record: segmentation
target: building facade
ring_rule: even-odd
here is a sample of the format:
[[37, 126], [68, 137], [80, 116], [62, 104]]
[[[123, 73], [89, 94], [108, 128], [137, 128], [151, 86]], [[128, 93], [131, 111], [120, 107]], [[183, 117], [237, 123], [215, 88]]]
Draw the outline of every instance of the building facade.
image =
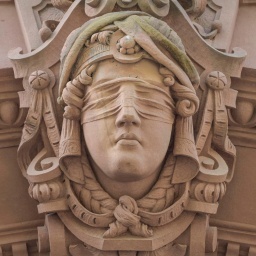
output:
[[[221, 256], [256, 255], [256, 189], [255, 185], [256, 171], [256, 118], [255, 114], [256, 98], [256, 50], [256, 0], [207, 0], [175, 1], [155, 0], [149, 1], [101, 0], [97, 1], [81, 0], [70, 1], [44, 0], [0, 0], [0, 185], [0, 256], [47, 255], [202, 255]], [[180, 116], [191, 126], [193, 122], [196, 155], [188, 153], [186, 149], [191, 147], [184, 142], [175, 157], [186, 156], [189, 160], [181, 158], [181, 162], [186, 163], [184, 175], [181, 169], [176, 176], [174, 169], [172, 184], [181, 184], [179, 190], [185, 190], [169, 206], [159, 211], [159, 225], [153, 225], [154, 214], [149, 215], [150, 221], [141, 223], [152, 227], [155, 233], [152, 238], [133, 237], [132, 228], [124, 224], [125, 236], [106, 238], [100, 232], [102, 226], [91, 225], [88, 230], [76, 221], [87, 224], [76, 210], [78, 205], [69, 199], [68, 187], [62, 187], [63, 177], [67, 177], [65, 182], [76, 182], [78, 178], [69, 173], [69, 169], [77, 169], [71, 163], [67, 163], [67, 171], [59, 171], [58, 167], [63, 157], [76, 155], [79, 153], [67, 153], [62, 143], [66, 138], [62, 138], [64, 122], [71, 122], [76, 127], [75, 119], [63, 117], [63, 106], [57, 103], [57, 97], [62, 95], [61, 84], [76, 83], [71, 78], [72, 53], [69, 61], [66, 48], [74, 50], [67, 39], [70, 33], [95, 17], [101, 22], [100, 17], [105, 14], [121, 13], [128, 19], [130, 15], [143, 15], [136, 13], [142, 11], [155, 17], [159, 22], [159, 32], [163, 21], [176, 32], [184, 47], [180, 56], [190, 59], [185, 63], [192, 63], [190, 69], [177, 56], [176, 48], [172, 52], [158, 46], [156, 37], [152, 46], [142, 40], [146, 35], [139, 34], [129, 20], [129, 28], [115, 21], [122, 34], [118, 34], [115, 27], [111, 33], [111, 39], [105, 50], [94, 49], [83, 42], [89, 50], [80, 49], [76, 55], [84, 55], [81, 66], [94, 64], [91, 58], [101, 61], [110, 58], [123, 64], [140, 62], [139, 57], [150, 61], [155, 60], [165, 67], [169, 65], [160, 54], [159, 50], [167, 56], [169, 51], [171, 63], [179, 67], [167, 75], [163, 72], [166, 79], [175, 79], [181, 84], [186, 84], [187, 76], [195, 89], [200, 104], [190, 124], [189, 116]], [[112, 43], [119, 44], [124, 48], [126, 44], [121, 42], [125, 35], [133, 37], [138, 47], [131, 54], [127, 53], [129, 49], [128, 45], [125, 54], [119, 48], [112, 50]], [[44, 156], [56, 158], [50, 163], [46, 161], [38, 169], [37, 162], [43, 161], [43, 149], [47, 151]], [[103, 221], [105, 217], [91, 210], [89, 214]], [[72, 132], [72, 139], [80, 141], [80, 131]], [[161, 224], [167, 211], [172, 215], [165, 224]], [[199, 75], [201, 81], [196, 83], [193, 67]], [[174, 35], [175, 47], [180, 48], [179, 40]], [[184, 131], [184, 135], [188, 141], [193, 134]], [[34, 123], [30, 120], [36, 112], [39, 116]], [[73, 107], [74, 103], [64, 99], [65, 105]], [[194, 157], [199, 164], [193, 173]], [[138, 218], [146, 218], [143, 214], [139, 209]], [[155, 34], [149, 30], [146, 34], [153, 38]], [[156, 55], [150, 50], [157, 45]], [[184, 209], [173, 206], [179, 202]], [[163, 247], [167, 248], [168, 252], [158, 251]], [[94, 43], [102, 43], [98, 36]], [[65, 74], [70, 71], [70, 76], [65, 80]], [[177, 228], [188, 223], [181, 231]], [[176, 137], [180, 126], [176, 125]], [[189, 186], [187, 195], [185, 186]], [[172, 239], [170, 233], [176, 234]], [[87, 249], [93, 247], [98, 251]], [[51, 116], [47, 119], [48, 110]], [[120, 65], [117, 69], [122, 70]]]

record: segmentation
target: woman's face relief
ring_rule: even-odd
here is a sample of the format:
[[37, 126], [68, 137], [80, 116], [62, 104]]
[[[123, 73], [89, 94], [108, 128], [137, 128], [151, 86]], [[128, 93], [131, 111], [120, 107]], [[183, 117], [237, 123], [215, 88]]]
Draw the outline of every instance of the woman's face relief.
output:
[[84, 106], [81, 119], [86, 145], [89, 152], [91, 161], [94, 169], [98, 169], [111, 179], [122, 182], [137, 181], [141, 180], [155, 174], [160, 171], [169, 145], [172, 131], [172, 126], [175, 118], [174, 113], [174, 103], [170, 95], [169, 88], [163, 84], [163, 78], [159, 71], [159, 65], [149, 60], [142, 60], [136, 63], [130, 64], [120, 63], [112, 59], [100, 62], [93, 76], [93, 81], [92, 85], [88, 87], [84, 100]]

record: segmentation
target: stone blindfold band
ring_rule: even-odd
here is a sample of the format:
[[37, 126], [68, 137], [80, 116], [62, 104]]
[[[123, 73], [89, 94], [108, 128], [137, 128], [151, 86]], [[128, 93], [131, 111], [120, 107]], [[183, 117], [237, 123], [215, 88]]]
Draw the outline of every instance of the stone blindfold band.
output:
[[119, 112], [122, 107], [133, 107], [139, 115], [147, 119], [173, 124], [175, 117], [175, 107], [174, 102], [169, 92], [169, 88], [164, 88], [164, 86], [150, 83], [137, 78], [127, 77], [123, 78], [118, 78], [95, 86], [93, 85], [87, 88], [87, 92], [84, 99], [84, 106], [82, 110], [81, 120], [82, 124], [95, 121], [115, 114]]

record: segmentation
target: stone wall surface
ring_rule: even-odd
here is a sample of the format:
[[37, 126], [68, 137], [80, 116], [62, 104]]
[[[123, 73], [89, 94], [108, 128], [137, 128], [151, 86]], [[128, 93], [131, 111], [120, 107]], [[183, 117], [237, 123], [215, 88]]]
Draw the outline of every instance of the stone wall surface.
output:
[[22, 33], [21, 28], [18, 17], [17, 11], [16, 9], [13, 1], [1, 1], [0, 6], [1, 4], [0, 17], [1, 15], [0, 34], [1, 32], [0, 43], [1, 47], [0, 52], [0, 66], [1, 70], [7, 68], [11, 68], [11, 64], [8, 57], [6, 53], [10, 50], [10, 49], [19, 47], [23, 48], [24, 52], [26, 49], [24, 41], [24, 37]]

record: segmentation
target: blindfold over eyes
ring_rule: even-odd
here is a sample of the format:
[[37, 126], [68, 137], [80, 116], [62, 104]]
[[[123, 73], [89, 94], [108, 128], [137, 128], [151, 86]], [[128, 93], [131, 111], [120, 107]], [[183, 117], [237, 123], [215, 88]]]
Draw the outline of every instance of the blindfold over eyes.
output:
[[88, 87], [88, 90], [84, 98], [84, 106], [82, 110], [81, 122], [82, 124], [91, 122], [108, 117], [109, 116], [115, 115], [123, 108], [134, 108], [139, 116], [148, 119], [166, 123], [173, 123], [175, 118], [175, 109], [174, 102], [170, 95], [169, 90], [166, 88], [162, 89], [159, 85], [155, 85], [136, 78], [120, 78], [99, 84], [95, 86]]

